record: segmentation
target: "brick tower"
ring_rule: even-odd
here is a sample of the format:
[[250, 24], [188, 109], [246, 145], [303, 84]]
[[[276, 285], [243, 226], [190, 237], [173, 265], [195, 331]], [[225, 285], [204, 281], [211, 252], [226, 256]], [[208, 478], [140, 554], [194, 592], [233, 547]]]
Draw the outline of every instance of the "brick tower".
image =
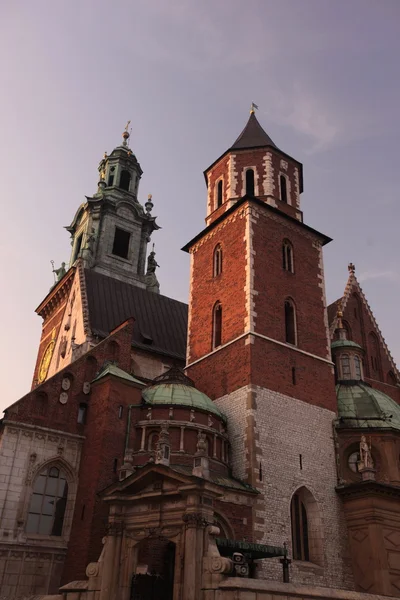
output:
[[[336, 399], [327, 320], [322, 248], [331, 239], [304, 224], [300, 203], [303, 188], [302, 165], [277, 147], [260, 125], [252, 109], [246, 126], [234, 144], [205, 171], [208, 194], [206, 228], [185, 246], [191, 257], [187, 363], [188, 374], [228, 417], [234, 474], [257, 487], [261, 492], [254, 516], [254, 541], [261, 543], [288, 543], [293, 559], [292, 573], [294, 581], [345, 587], [352, 585], [346, 545], [346, 533], [341, 505], [335, 493], [337, 480], [332, 422], [336, 415]], [[270, 563], [268, 572], [262, 572], [261, 577], [274, 577]]]

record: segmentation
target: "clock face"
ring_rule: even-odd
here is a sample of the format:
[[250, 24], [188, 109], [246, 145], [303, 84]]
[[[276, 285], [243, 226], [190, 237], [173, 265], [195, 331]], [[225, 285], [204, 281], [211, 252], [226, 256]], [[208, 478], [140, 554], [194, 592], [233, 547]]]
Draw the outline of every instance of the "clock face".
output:
[[38, 383], [42, 383], [46, 378], [55, 345], [55, 339], [52, 339], [46, 348], [41, 361], [38, 374]]

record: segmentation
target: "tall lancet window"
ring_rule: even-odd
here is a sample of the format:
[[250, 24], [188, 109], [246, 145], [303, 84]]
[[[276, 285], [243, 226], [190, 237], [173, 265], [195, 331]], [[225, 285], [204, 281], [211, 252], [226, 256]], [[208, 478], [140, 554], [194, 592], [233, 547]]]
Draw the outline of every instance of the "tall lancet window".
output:
[[283, 175], [281, 175], [280, 178], [280, 189], [281, 201], [286, 203], [288, 202], [287, 195], [287, 184], [286, 177]]
[[286, 342], [293, 345], [297, 345], [296, 319], [295, 308], [293, 301], [291, 299], [287, 299], [284, 304], [285, 324], [285, 338]]
[[283, 269], [292, 273], [294, 272], [293, 253], [293, 247], [291, 243], [287, 240], [284, 240], [282, 248], [283, 260]]
[[219, 180], [217, 184], [217, 202], [216, 204], [218, 209], [221, 205], [222, 207], [223, 199], [223, 181], [221, 180]]
[[221, 303], [217, 302], [214, 307], [213, 312], [213, 322], [212, 345], [213, 349], [219, 347], [222, 342], [222, 308]]
[[245, 174], [246, 182], [246, 194], [253, 196], [254, 196], [255, 187], [254, 186], [254, 180], [255, 182], [254, 175], [254, 170], [252, 169], [247, 169]]
[[222, 272], [222, 257], [223, 259], [222, 249], [220, 245], [218, 244], [215, 248], [213, 258], [213, 276], [215, 277], [221, 274]]

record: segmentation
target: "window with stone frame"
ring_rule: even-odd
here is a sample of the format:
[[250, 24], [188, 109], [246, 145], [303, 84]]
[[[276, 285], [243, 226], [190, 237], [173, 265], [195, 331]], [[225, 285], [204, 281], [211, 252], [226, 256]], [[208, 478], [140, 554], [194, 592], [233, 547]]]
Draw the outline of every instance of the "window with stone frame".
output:
[[351, 375], [350, 358], [348, 354], [344, 354], [340, 356], [341, 371], [342, 379], [351, 379]]
[[361, 360], [360, 359], [356, 354], [354, 357], [355, 376], [357, 380], [361, 380], [362, 378]]
[[290, 298], [285, 301], [284, 305], [285, 327], [285, 341], [290, 344], [295, 345], [297, 344], [296, 318], [294, 302]]
[[53, 536], [61, 536], [62, 534], [66, 506], [68, 495], [68, 485], [66, 476], [62, 470], [56, 466], [46, 466], [36, 477], [33, 484], [33, 488], [28, 511], [26, 526], [26, 533]]
[[287, 188], [287, 183], [286, 178], [284, 175], [280, 175], [280, 198], [282, 202], [287, 203], [288, 203]]
[[323, 566], [324, 562], [323, 537], [322, 520], [318, 504], [309, 490], [303, 486], [294, 493], [291, 500], [290, 508], [290, 512], [292, 539], [292, 554], [294, 560], [305, 561], [309, 561], [318, 565]]
[[216, 208], [219, 208], [223, 203], [223, 180], [221, 179], [217, 182], [216, 191]]
[[129, 246], [131, 234], [128, 232], [117, 227], [115, 229], [113, 245], [112, 250], [112, 254], [121, 258], [127, 259], [129, 251]]
[[309, 548], [308, 525], [307, 511], [299, 493], [295, 493], [292, 498], [291, 505], [291, 515], [292, 537], [292, 545], [293, 559], [298, 560], [309, 561]]
[[221, 303], [217, 302], [213, 310], [213, 321], [212, 344], [212, 348], [214, 349], [222, 345], [222, 308]]
[[252, 196], [254, 196], [255, 192], [255, 177], [254, 170], [252, 169], [247, 169], [245, 173], [245, 186], [246, 194]]

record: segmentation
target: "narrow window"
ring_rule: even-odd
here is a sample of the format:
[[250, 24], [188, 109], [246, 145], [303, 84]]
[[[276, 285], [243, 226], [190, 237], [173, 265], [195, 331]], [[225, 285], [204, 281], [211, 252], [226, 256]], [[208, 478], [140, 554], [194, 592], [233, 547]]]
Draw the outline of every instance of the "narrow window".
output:
[[289, 272], [294, 272], [293, 249], [292, 244], [287, 240], [283, 241], [282, 251], [283, 265], [283, 269]]
[[246, 194], [249, 195], [254, 196], [254, 170], [249, 168], [246, 172]]
[[290, 300], [286, 300], [284, 305], [285, 317], [285, 338], [287, 343], [291, 344], [296, 345], [296, 325], [295, 310], [293, 302]]
[[219, 180], [217, 186], [217, 208], [221, 206], [223, 202], [223, 181], [221, 180]]
[[114, 183], [114, 179], [115, 167], [111, 167], [108, 181], [108, 187], [111, 187]]
[[118, 408], [118, 418], [121, 419], [122, 419], [123, 413], [123, 407], [121, 404]]
[[301, 471], [303, 468], [302, 454], [299, 454], [299, 465]]
[[33, 486], [33, 492], [30, 501], [26, 526], [27, 533], [57, 536], [61, 536], [68, 493], [68, 484], [64, 473], [58, 468], [53, 466], [44, 468], [35, 479]]
[[79, 423], [77, 424], [85, 424], [86, 420], [87, 412], [87, 404], [85, 403], [80, 403], [79, 405], [77, 422]]
[[355, 375], [357, 380], [361, 380], [361, 362], [359, 357], [358, 356], [354, 356]]
[[74, 255], [73, 254], [72, 265], [79, 257], [80, 253], [82, 244], [83, 234], [81, 234], [77, 239], [75, 246]]
[[291, 502], [291, 515], [292, 535], [293, 557], [296, 560], [309, 561], [308, 523], [307, 512], [305, 506], [298, 493], [295, 493]]
[[121, 173], [119, 187], [124, 190], [129, 191], [131, 177], [129, 172], [127, 170], [123, 170]]
[[118, 459], [116, 458], [114, 458], [113, 463], [113, 472], [115, 473], [117, 472], [118, 464]]
[[222, 249], [220, 245], [218, 244], [215, 249], [214, 251], [213, 262], [213, 276], [215, 277], [221, 274], [222, 272]]
[[85, 510], [85, 503], [82, 507], [81, 512], [81, 520], [85, 519], [84, 518]]
[[112, 253], [113, 254], [122, 258], [126, 259], [128, 256], [130, 236], [130, 233], [121, 229], [116, 226], [115, 232]]
[[283, 175], [281, 175], [280, 178], [280, 187], [281, 201], [287, 203], [287, 186], [286, 177]]
[[340, 359], [341, 363], [342, 377], [344, 379], [351, 379], [351, 373], [349, 355], [345, 354], [343, 355], [342, 355]]
[[216, 348], [220, 346], [222, 342], [222, 308], [221, 304], [217, 303], [214, 308], [213, 315], [213, 348]]

